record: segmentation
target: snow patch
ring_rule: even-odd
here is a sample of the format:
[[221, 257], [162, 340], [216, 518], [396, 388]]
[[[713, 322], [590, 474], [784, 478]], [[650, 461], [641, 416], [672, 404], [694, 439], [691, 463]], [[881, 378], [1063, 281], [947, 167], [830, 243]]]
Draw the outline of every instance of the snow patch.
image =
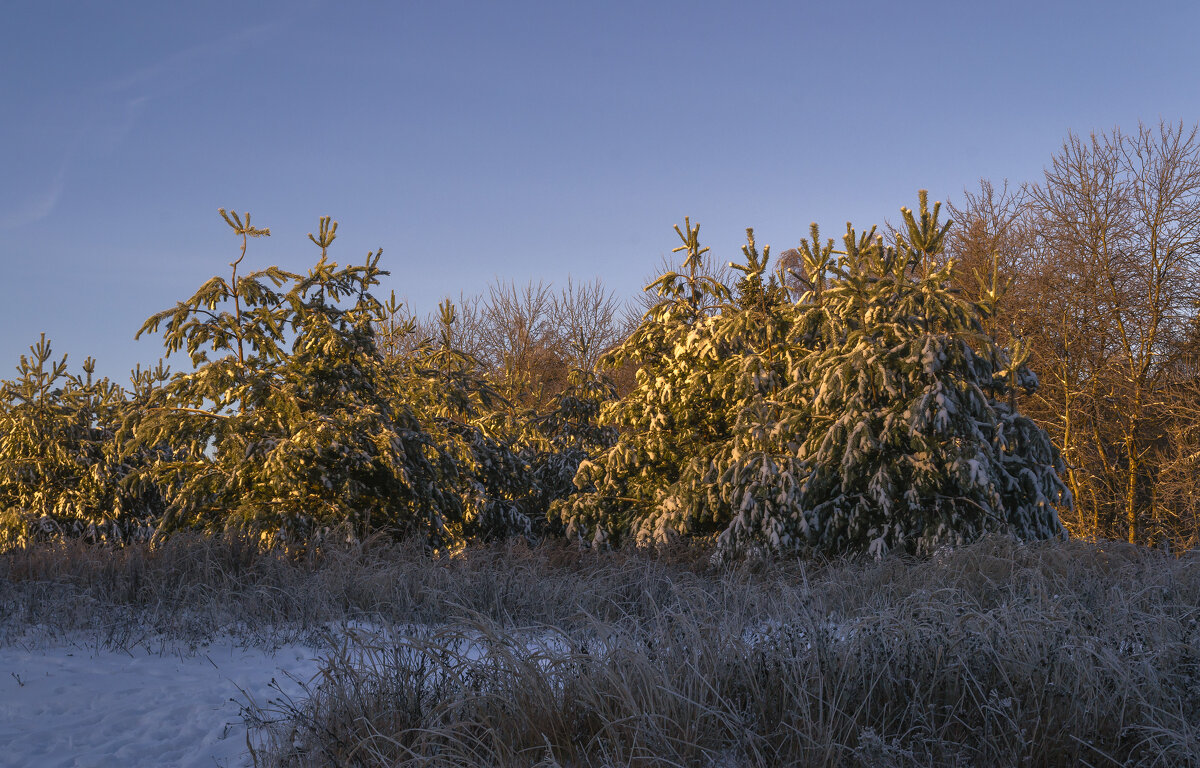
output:
[[241, 707], [248, 696], [256, 701], [300, 693], [300, 683], [316, 675], [320, 666], [313, 649], [298, 645], [284, 646], [273, 652], [244, 646], [228, 638], [191, 652], [182, 647], [150, 650], [140, 646], [127, 651], [99, 649], [71, 642], [33, 649], [15, 645], [0, 649], [0, 764], [48, 768], [116, 765], [211, 768], [231, 768], [251, 765]]

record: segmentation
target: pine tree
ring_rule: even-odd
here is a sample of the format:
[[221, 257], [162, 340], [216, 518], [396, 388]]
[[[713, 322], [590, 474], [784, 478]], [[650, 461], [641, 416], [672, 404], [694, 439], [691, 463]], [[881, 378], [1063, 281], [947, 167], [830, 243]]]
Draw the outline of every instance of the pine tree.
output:
[[547, 524], [547, 533], [560, 535], [565, 532], [560, 517], [551, 512], [552, 506], [579, 492], [574, 481], [581, 464], [613, 446], [618, 438], [616, 428], [599, 423], [603, 406], [616, 400], [616, 386], [607, 376], [591, 367], [584, 367], [582, 361], [592, 358], [586, 338], [578, 337], [572, 341], [573, 359], [581, 364], [570, 367], [565, 387], [551, 398], [545, 409], [525, 416], [522, 437], [522, 454], [531, 470], [530, 518]]
[[894, 550], [926, 555], [943, 545], [964, 543], [988, 532], [1003, 532], [1030, 539], [1064, 535], [1054, 505], [1071, 503], [1060, 477], [1062, 461], [1043, 430], [1016, 411], [1009, 399], [1017, 386], [1034, 387], [1037, 381], [983, 330], [990, 307], [962, 299], [951, 286], [954, 263], [940, 258], [947, 225], [938, 225], [938, 205], [929, 210], [925, 193], [921, 192], [919, 217], [902, 208], [905, 227], [890, 247], [871, 231], [860, 236], [848, 226], [844, 249], [819, 297], [807, 295], [795, 332], [816, 332], [819, 340], [793, 338], [792, 383], [783, 395], [792, 410], [785, 432], [804, 436], [796, 456], [803, 473], [788, 528], [809, 544], [829, 552], [868, 551], [877, 555]]
[[[797, 458], [800, 434], [791, 420], [794, 411], [783, 396], [790, 381], [790, 365], [798, 350], [811, 349], [817, 341], [811, 328], [798, 325], [797, 308], [787, 298], [784, 272], [765, 279], [769, 246], [759, 256], [751, 229], [747, 230], [748, 244], [743, 247], [745, 265], [730, 264], [744, 275], [737, 287], [737, 311], [727, 313], [719, 331], [725, 349], [736, 352], [723, 358], [717, 378], [732, 395], [727, 399], [733, 427], [700, 480], [706, 492], [706, 509], [719, 511], [718, 555], [725, 557], [751, 550], [781, 551], [793, 548], [804, 542], [796, 527], [802, 469]], [[813, 225], [811, 244], [803, 239], [797, 253], [801, 256], [803, 274], [791, 274], [793, 281], [822, 286], [833, 243], [821, 248], [819, 230]]]
[[307, 542], [333, 528], [348, 525], [356, 536], [381, 527], [403, 535], [423, 535], [436, 547], [454, 541], [463, 511], [444, 481], [455, 469], [401, 397], [375, 342], [374, 327], [383, 309], [369, 291], [384, 273], [378, 266], [382, 251], [369, 254], [364, 265], [341, 267], [327, 258], [338, 225], [324, 216], [317, 236], [308, 236], [321, 250], [320, 261], [304, 276], [272, 267], [239, 276], [249, 238], [269, 236], [269, 230], [252, 227], [250, 217], [221, 211], [223, 219], [243, 241], [230, 278], [213, 277], [188, 299], [149, 318], [137, 335], [162, 329], [167, 354], [186, 349], [195, 370], [177, 374], [150, 395], [141, 417], [127, 425], [132, 447], [178, 446], [177, 454], [156, 461], [150, 471], [168, 492], [169, 507], [159, 531], [195, 526], [210, 531], [235, 527], [293, 543]]
[[995, 531], [1036, 539], [1063, 535], [1054, 506], [1072, 503], [1059, 475], [1063, 463], [1045, 433], [1016, 410], [1016, 391], [1037, 386], [1019, 350], [1006, 350], [984, 331], [994, 303], [965, 301], [951, 286], [954, 264], [941, 258], [945, 230], [922, 192], [919, 215], [903, 209], [905, 228], [889, 246], [871, 230], [861, 235], [848, 225], [843, 252], [821, 242], [817, 227], [798, 250], [802, 269], [789, 278], [806, 289], [796, 304], [787, 301], [783, 276], [767, 275], [768, 249], [759, 252], [750, 230], [736, 289], [698, 279], [694, 269], [702, 252], [690, 223], [681, 235], [687, 255], [684, 274], [668, 273], [654, 284], [663, 298], [609, 359], [637, 364], [637, 386], [625, 397], [604, 407], [599, 424], [619, 430], [616, 444], [580, 466], [575, 481], [582, 492], [554, 506], [571, 534], [599, 541], [659, 542], [677, 535], [716, 536], [722, 558], [751, 550], [781, 552], [809, 546], [828, 553], [900, 551], [923, 554]]
[[106, 378], [94, 378], [95, 361], [88, 357], [82, 365], [83, 375], [69, 374], [66, 355], [55, 361], [50, 344], [43, 335], [26, 356], [22, 355], [16, 380], [0, 382], [0, 548], [39, 537], [80, 536], [95, 541], [121, 542], [146, 536], [162, 509], [155, 488], [128, 483], [137, 456], [122, 453], [115, 436], [123, 413], [130, 407], [125, 391]]
[[[700, 246], [697, 227], [686, 220], [684, 229], [675, 228], [683, 244], [674, 250], [686, 252], [682, 273], [667, 272], [646, 289], [657, 290], [661, 300], [649, 310], [636, 330], [604, 359], [607, 365], [635, 364], [637, 386], [623, 399], [604, 404], [598, 425], [618, 430], [617, 442], [595, 458], [581, 463], [574, 483], [584, 492], [554, 505], [569, 534], [596, 542], [629, 540], [641, 544], [660, 542], [681, 535], [702, 536], [718, 534], [728, 522], [730, 512], [711, 481], [711, 464], [736, 430], [738, 413], [750, 391], [770, 386], [780, 371], [741, 367], [748, 349], [783, 342], [779, 325], [765, 321], [764, 312], [774, 312], [781, 305], [777, 283], [761, 280], [768, 254], [757, 252], [752, 233], [748, 231], [747, 262], [737, 298], [726, 284], [702, 272], [702, 258], [708, 249]], [[782, 350], [778, 350], [776, 369], [783, 360]]]
[[456, 307], [447, 299], [440, 304], [436, 339], [424, 339], [407, 355], [392, 357], [390, 363], [400, 380], [402, 395], [413, 406], [419, 421], [453, 463], [453, 472], [447, 473], [447, 482], [464, 509], [458, 538], [476, 540], [532, 534], [534, 526], [527, 507], [531, 493], [529, 469], [517, 446], [519, 430], [508, 403], [489, 381], [479, 360], [455, 346]]

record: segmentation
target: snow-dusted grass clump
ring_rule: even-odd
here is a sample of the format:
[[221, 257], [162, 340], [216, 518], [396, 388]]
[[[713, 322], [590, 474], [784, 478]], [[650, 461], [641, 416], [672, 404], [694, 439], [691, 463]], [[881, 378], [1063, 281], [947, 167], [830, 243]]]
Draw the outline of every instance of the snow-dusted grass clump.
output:
[[551, 626], [516, 626], [483, 616], [427, 634], [347, 638], [300, 700], [261, 715], [276, 722], [266, 730], [273, 765], [708, 766], [841, 765], [1200, 765], [1200, 558], [1173, 559], [1123, 545], [1099, 547], [1080, 543], [1027, 546], [996, 538], [925, 562], [790, 564], [764, 567], [752, 584], [759, 597], [742, 603], [716, 586], [741, 573], [711, 574], [713, 591], [681, 590], [646, 603], [644, 612], [599, 620], [564, 633]]
[[203, 637], [235, 628], [250, 643], [312, 638], [319, 671], [287, 697], [246, 699], [243, 713], [259, 765], [717, 766], [834, 765], [1200, 765], [1200, 556], [1171, 557], [1129, 545], [1049, 542], [1030, 545], [992, 538], [924, 560], [754, 561], [716, 568], [705, 550], [579, 552], [564, 546], [471, 548], [451, 558], [430, 558], [418, 549], [378, 543], [331, 548], [303, 559], [239, 549], [236, 540], [177, 540], [168, 559], [158, 550], [101, 551], [61, 544], [0, 555], [0, 624], [9, 639], [23, 633], [90, 632], [96, 643], [121, 644], [132, 616], [148, 617], [166, 635]]

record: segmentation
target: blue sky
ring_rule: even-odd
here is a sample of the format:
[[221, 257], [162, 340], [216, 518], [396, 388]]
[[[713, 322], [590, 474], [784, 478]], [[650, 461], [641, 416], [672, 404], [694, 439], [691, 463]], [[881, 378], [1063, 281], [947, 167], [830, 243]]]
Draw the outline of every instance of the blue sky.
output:
[[253, 243], [247, 262], [302, 271], [316, 259], [306, 235], [326, 213], [341, 222], [333, 258], [350, 262], [381, 246], [390, 288], [425, 313], [443, 296], [479, 292], [495, 279], [599, 279], [621, 295], [630, 295], [676, 242], [672, 227], [686, 215], [702, 224], [701, 239], [720, 255], [736, 258], [747, 226], [778, 251], [796, 244], [814, 220], [835, 236], [849, 219], [862, 226], [891, 219], [925, 187], [937, 200], [955, 196], [981, 179], [1034, 181], [1067, 135], [1147, 122], [1200, 120], [1200, 3], [946, 2], [457, 2], [101, 3], [8, 1], [0, 34], [0, 262], [5, 280], [0, 312], [0, 377], [10, 376], [19, 356], [43, 332], [76, 364], [94, 354], [102, 372], [121, 379], [134, 363], [158, 360], [159, 338], [132, 339], [145, 317], [191, 294], [210, 275], [226, 272], [238, 245], [216, 213], [219, 207], [249, 212], [274, 235]]

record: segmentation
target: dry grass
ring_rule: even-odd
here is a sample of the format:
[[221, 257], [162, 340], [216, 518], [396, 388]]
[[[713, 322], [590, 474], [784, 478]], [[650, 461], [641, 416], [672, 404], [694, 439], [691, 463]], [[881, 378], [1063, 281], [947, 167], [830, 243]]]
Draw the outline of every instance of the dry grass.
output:
[[261, 765], [570, 766], [984, 765], [1200, 765], [1200, 557], [1173, 558], [1130, 545], [1021, 544], [994, 538], [928, 561], [745, 563], [730, 569], [711, 568], [703, 551], [582, 553], [563, 546], [478, 548], [451, 559], [430, 559], [417, 549], [380, 543], [332, 549], [300, 562], [227, 541], [178, 540], [159, 550], [98, 551], [66, 544], [0, 555], [0, 626], [95, 630], [116, 614], [152, 616], [170, 633], [211, 632], [234, 626], [253, 626], [262, 638], [286, 630], [314, 634], [347, 619], [365, 619], [378, 632], [324, 632], [329, 663], [300, 700], [248, 704], [246, 716], [257, 727]]
[[183, 534], [155, 546], [140, 544], [117, 548], [60, 540], [0, 552], [0, 645], [34, 629], [47, 634], [85, 633], [105, 647], [126, 648], [134, 627], [173, 640], [201, 641], [217, 633], [234, 631], [270, 640], [291, 641], [348, 621], [378, 624], [447, 624], [482, 616], [503, 624], [550, 623], [567, 629], [597, 620], [638, 619], [652, 614], [663, 602], [734, 599], [748, 611], [770, 615], [772, 584], [758, 584], [751, 568], [730, 579], [710, 568], [705, 551], [684, 547], [650, 556], [637, 553], [589, 553], [559, 543], [533, 548], [519, 542], [472, 548], [454, 557], [430, 557], [419, 544], [397, 543], [383, 536], [363, 543], [338, 543], [296, 558], [278, 550], [261, 550], [247, 539], [236, 535], [214, 538]]

